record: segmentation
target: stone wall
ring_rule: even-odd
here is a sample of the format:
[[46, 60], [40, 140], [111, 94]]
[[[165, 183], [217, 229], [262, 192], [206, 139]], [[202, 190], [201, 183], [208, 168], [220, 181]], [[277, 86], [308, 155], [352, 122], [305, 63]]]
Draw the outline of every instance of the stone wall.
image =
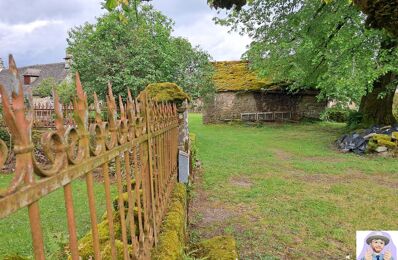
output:
[[202, 99], [200, 98], [199, 98], [192, 100], [190, 103], [189, 108], [189, 112], [198, 113], [202, 113], [203, 111], [204, 103]]
[[280, 92], [269, 93], [255, 92], [220, 92], [215, 94], [213, 102], [206, 104], [203, 114], [204, 123], [216, 123], [240, 119], [241, 113], [270, 112], [292, 112], [292, 119], [298, 120], [304, 117], [315, 118], [319, 118], [320, 113], [326, 108], [326, 101], [322, 102], [318, 102], [316, 97], [317, 93], [315, 92], [305, 92], [297, 94], [292, 94]]

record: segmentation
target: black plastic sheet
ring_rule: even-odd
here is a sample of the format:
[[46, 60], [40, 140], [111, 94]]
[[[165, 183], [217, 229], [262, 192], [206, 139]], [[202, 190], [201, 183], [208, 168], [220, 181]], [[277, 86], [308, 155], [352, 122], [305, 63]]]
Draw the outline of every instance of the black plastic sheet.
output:
[[352, 132], [354, 133], [344, 135], [336, 141], [338, 149], [344, 152], [353, 152], [357, 154], [363, 154], [366, 152], [369, 140], [369, 135], [374, 134], [381, 134], [390, 135], [394, 132], [398, 132], [398, 124], [396, 124], [391, 127], [382, 127], [375, 125], [370, 128], [360, 132]]

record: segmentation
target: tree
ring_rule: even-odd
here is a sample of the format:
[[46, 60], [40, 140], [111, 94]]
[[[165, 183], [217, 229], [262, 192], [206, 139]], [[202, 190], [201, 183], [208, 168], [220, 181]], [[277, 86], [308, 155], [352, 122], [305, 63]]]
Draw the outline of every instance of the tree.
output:
[[52, 95], [52, 90], [57, 84], [57, 83], [56, 79], [52, 77], [49, 77], [42, 80], [39, 85], [32, 90], [33, 95], [39, 96], [42, 97], [47, 97]]
[[392, 97], [396, 86], [395, 77], [384, 77], [388, 74], [395, 75], [398, 71], [396, 41], [382, 31], [365, 29], [364, 18], [362, 14], [354, 8], [349, 8], [349, 3], [344, 1], [334, 1], [328, 5], [317, 0], [300, 0], [290, 1], [270, 0], [266, 1], [254, 0], [240, 11], [232, 10], [226, 19], [218, 19], [219, 23], [230, 26], [250, 35], [254, 39], [245, 57], [251, 61], [251, 66], [263, 76], [271, 78], [275, 81], [291, 82], [292, 91], [306, 87], [318, 88], [321, 92], [319, 97], [338, 100], [343, 104], [353, 101], [358, 103], [365, 94], [368, 98], [362, 98], [361, 109], [366, 123], [390, 124], [396, 121], [392, 115]]
[[62, 104], [68, 104], [71, 102], [75, 92], [75, 88], [73, 84], [66, 81], [65, 80], [59, 83], [58, 84], [56, 79], [52, 77], [49, 77], [42, 80], [39, 85], [35, 87], [32, 91], [34, 95], [37, 95], [41, 97], [46, 97], [51, 96], [54, 94], [52, 92], [55, 88]]
[[211, 81], [212, 73], [209, 69], [210, 65], [208, 54], [198, 48], [193, 48], [189, 42], [182, 38], [176, 38], [171, 36], [173, 21], [154, 9], [150, 5], [138, 3], [137, 12], [134, 5], [125, 6], [124, 22], [119, 22], [120, 11], [116, 9], [97, 19], [96, 24], [86, 24], [74, 28], [69, 32], [68, 45], [68, 50], [73, 56], [73, 69], [79, 71], [83, 85], [90, 93], [96, 91], [103, 99], [108, 80], [112, 83], [114, 93], [125, 96], [127, 87], [131, 89], [135, 96], [149, 83], [164, 82], [174, 82], [178, 84], [187, 92], [193, 96], [197, 97], [199, 85], [203, 87], [200, 95], [205, 95], [207, 91], [212, 91]]
[[[368, 26], [379, 29], [383, 28], [391, 32], [396, 37], [398, 37], [398, 0], [349, 0], [349, 2], [353, 2], [362, 12], [368, 15], [366, 21]], [[208, 2], [212, 7], [219, 8], [240, 10], [241, 8], [247, 4], [248, 0], [208, 0]], [[136, 3], [140, 1], [152, 1], [150, 0], [106, 0], [105, 7], [109, 10], [113, 10], [117, 8], [122, 9], [130, 3]], [[334, 0], [323, 0], [324, 2], [329, 3]], [[335, 0], [338, 1], [347, 1], [345, 0]]]
[[59, 97], [61, 103], [64, 104], [70, 104], [74, 98], [76, 89], [74, 84], [70, 82], [64, 80], [56, 86], [55, 90], [56, 90]]
[[[366, 21], [367, 25], [374, 28], [381, 29], [383, 28], [387, 30], [397, 37], [398, 37], [398, 0], [352, 0], [353, 3], [364, 13], [368, 15]], [[243, 6], [247, 4], [247, 0], [208, 0], [208, 3], [212, 6], [216, 8], [220, 8], [233, 9], [240, 10]], [[333, 0], [323, 0], [327, 3], [333, 2]], [[345, 0], [334, 0], [337, 1], [347, 1]]]
[[174, 60], [173, 71], [170, 71], [170, 78], [174, 80], [175, 83], [180, 86], [189, 86], [186, 90], [191, 96], [194, 99], [202, 97], [207, 98], [215, 91], [212, 76], [214, 72], [214, 68], [209, 61], [210, 57], [207, 53], [202, 51], [197, 47], [193, 48], [187, 40], [179, 37], [172, 39], [174, 48], [173, 54]]
[[392, 33], [396, 37], [398, 37], [398, 0], [353, 0], [356, 6], [363, 12], [368, 15], [366, 21], [367, 25], [373, 28], [381, 29], [383, 28], [387, 30]]

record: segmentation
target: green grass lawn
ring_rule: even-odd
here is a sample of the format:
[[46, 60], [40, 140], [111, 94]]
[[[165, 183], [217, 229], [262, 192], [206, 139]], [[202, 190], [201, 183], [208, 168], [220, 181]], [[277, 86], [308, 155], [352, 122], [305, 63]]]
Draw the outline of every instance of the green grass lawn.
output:
[[[68, 237], [66, 216], [63, 189], [59, 189], [46, 197], [40, 201], [40, 209], [44, 240], [47, 259], [62, 259], [63, 248], [68, 242]], [[32, 257], [33, 252], [27, 208], [24, 208], [5, 218], [0, 220], [0, 260], [5, 256], [17, 255]], [[86, 184], [83, 179], [78, 179], [72, 183], [76, 224], [77, 222], [78, 238], [84, 235], [91, 229]], [[105, 211], [105, 196], [103, 183], [97, 182], [94, 187], [96, 200], [97, 216], [99, 220]], [[7, 186], [11, 179], [11, 175], [0, 175], [0, 187], [3, 188]], [[114, 192], [116, 191], [115, 187], [112, 187]]]
[[398, 159], [342, 154], [334, 149], [333, 142], [342, 132], [344, 125], [328, 123], [300, 124], [266, 124], [262, 126], [228, 125], [203, 125], [201, 116], [197, 114], [190, 114], [190, 131], [196, 134], [198, 153], [203, 169], [199, 185], [194, 185], [194, 197], [191, 216], [191, 240], [223, 234], [233, 234], [237, 240], [239, 254], [242, 259], [344, 259], [346, 255], [351, 255], [351, 259], [355, 258], [355, 230], [398, 230]]

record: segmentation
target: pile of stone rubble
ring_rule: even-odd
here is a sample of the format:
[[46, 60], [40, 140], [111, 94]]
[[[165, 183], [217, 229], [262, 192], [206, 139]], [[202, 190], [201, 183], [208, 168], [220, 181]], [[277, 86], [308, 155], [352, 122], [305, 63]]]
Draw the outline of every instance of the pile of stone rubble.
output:
[[353, 152], [357, 154], [374, 153], [372, 152], [386, 154], [390, 152], [396, 152], [398, 149], [398, 124], [397, 124], [393, 126], [387, 126], [383, 127], [375, 126], [371, 127], [371, 128], [344, 135], [336, 141], [338, 149], [344, 152]]

